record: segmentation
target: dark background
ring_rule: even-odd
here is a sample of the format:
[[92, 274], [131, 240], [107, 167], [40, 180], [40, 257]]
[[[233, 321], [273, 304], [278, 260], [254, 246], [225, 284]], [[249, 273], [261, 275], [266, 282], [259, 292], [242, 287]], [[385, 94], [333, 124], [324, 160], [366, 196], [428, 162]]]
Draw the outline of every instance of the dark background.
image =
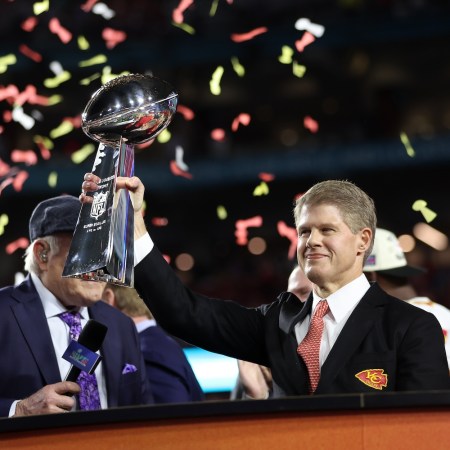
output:
[[[31, 83], [41, 96], [61, 95], [64, 101], [52, 106], [23, 104], [23, 111], [37, 120], [29, 131], [7, 117], [13, 106], [10, 99], [0, 100], [0, 159], [4, 164], [0, 170], [0, 215], [8, 215], [9, 221], [0, 237], [0, 285], [14, 283], [14, 274], [22, 269], [22, 248], [9, 255], [6, 246], [27, 234], [27, 221], [37, 201], [63, 193], [78, 195], [83, 174], [92, 168], [94, 154], [78, 165], [71, 161], [72, 153], [91, 141], [79, 128], [54, 140], [50, 159], [43, 158], [33, 138], [48, 135], [66, 117], [79, 117], [92, 93], [102, 85], [99, 78], [84, 86], [79, 81], [110, 67], [111, 73], [151, 73], [170, 82], [179, 92], [179, 104], [191, 109], [196, 116], [188, 121], [178, 112], [169, 127], [171, 140], [136, 150], [136, 173], [146, 184], [147, 222], [158, 247], [173, 260], [181, 253], [190, 253], [195, 259], [194, 269], [180, 274], [191, 287], [214, 296], [234, 298], [249, 306], [271, 301], [285, 285], [293, 261], [288, 258], [289, 240], [276, 232], [279, 220], [293, 227], [292, 208], [294, 198], [319, 180], [335, 178], [352, 180], [372, 196], [377, 206], [380, 226], [401, 234], [411, 234], [415, 223], [424, 221], [422, 214], [412, 209], [413, 201], [423, 198], [438, 215], [431, 225], [448, 235], [450, 224], [447, 183], [450, 175], [450, 96], [448, 86], [450, 75], [450, 7], [448, 1], [279, 0], [275, 2], [250, 0], [195, 1], [184, 13], [184, 22], [196, 30], [193, 35], [172, 24], [172, 13], [179, 1], [105, 1], [115, 15], [111, 20], [80, 8], [88, 2], [58, 0], [50, 3], [50, 10], [36, 16], [38, 23], [31, 33], [23, 30], [20, 24], [33, 15], [33, 2], [2, 1], [0, 5], [1, 56], [15, 54], [18, 61], [0, 75], [0, 87], [15, 85], [21, 92]], [[438, 251], [418, 241], [415, 250], [407, 256], [411, 262], [426, 267], [429, 272], [413, 281], [420, 292], [450, 307], [450, 250]], [[235, 221], [261, 215], [263, 227], [249, 229], [249, 237], [260, 236], [267, 241], [267, 251], [257, 257], [235, 242]], [[294, 44], [305, 32], [294, 29], [295, 22], [303, 16], [325, 27], [325, 34], [299, 53]], [[181, 145], [192, 179], [172, 175], [168, 165]], [[307, 68], [302, 79], [293, 75], [291, 65], [278, 62], [284, 44], [294, 49], [293, 59]], [[51, 90], [42, 83], [55, 75], [48, 65], [57, 60], [72, 78]], [[101, 34], [105, 27], [127, 32], [127, 40], [108, 50]], [[11, 158], [13, 149], [30, 150], [37, 155], [37, 164], [15, 163]], [[53, 17], [74, 35], [66, 45], [48, 28]], [[273, 174], [268, 195], [256, 197], [252, 194], [263, 172]], [[234, 43], [230, 37], [233, 33], [244, 33], [259, 27], [267, 27], [267, 32], [243, 43]], [[224, 68], [220, 96], [210, 94], [209, 79], [219, 65]], [[252, 115], [250, 124], [231, 132], [232, 120], [242, 112]], [[107, 55], [107, 63], [81, 68], [79, 63], [99, 54]], [[30, 175], [19, 191], [9, 183], [20, 169]], [[22, 43], [42, 55], [42, 62], [34, 62], [19, 51]], [[312, 116], [320, 126], [316, 134], [303, 127], [304, 116]], [[408, 135], [416, 156], [409, 157], [400, 139], [401, 131]], [[222, 127], [227, 134], [223, 143], [212, 140], [210, 131]], [[234, 56], [246, 70], [242, 78], [234, 72], [231, 61]], [[89, 50], [80, 51], [76, 39], [82, 34], [90, 42]], [[229, 216], [221, 221], [215, 212], [219, 204], [225, 207]], [[167, 227], [154, 226], [152, 218], [167, 217]], [[52, 172], [59, 174], [56, 187], [50, 187], [47, 179]]]

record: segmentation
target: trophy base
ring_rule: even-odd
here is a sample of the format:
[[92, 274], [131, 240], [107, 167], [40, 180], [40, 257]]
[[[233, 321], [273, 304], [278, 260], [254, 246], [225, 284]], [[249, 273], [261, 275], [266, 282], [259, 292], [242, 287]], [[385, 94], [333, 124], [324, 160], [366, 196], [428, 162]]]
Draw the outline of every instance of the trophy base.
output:
[[64, 278], [75, 278], [80, 279], [84, 281], [104, 282], [121, 286], [131, 287], [129, 283], [120, 280], [109, 274], [103, 270], [94, 271], [80, 274], [63, 275]]

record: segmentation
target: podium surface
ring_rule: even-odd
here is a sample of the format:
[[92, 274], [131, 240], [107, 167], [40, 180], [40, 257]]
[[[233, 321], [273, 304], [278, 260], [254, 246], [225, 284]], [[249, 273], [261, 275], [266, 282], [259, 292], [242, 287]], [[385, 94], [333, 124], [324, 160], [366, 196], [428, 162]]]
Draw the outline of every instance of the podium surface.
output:
[[118, 408], [99, 411], [74, 412], [61, 414], [0, 419], [0, 447], [6, 449], [15, 448], [41, 450], [54, 448], [79, 449], [87, 446], [95, 450], [112, 449], [231, 449], [259, 450], [264, 449], [398, 449], [430, 449], [437, 450], [450, 448], [450, 391], [434, 391], [423, 393], [385, 393], [300, 397], [255, 401], [210, 401], [194, 403]]

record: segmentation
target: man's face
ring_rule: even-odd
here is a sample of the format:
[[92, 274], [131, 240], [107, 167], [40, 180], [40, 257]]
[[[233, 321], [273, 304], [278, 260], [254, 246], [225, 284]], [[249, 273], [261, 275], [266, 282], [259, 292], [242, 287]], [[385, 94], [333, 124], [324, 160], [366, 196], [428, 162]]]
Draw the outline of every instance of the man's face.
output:
[[301, 212], [298, 223], [298, 242], [297, 253], [299, 264], [308, 277], [318, 288], [324, 294], [329, 295], [359, 276], [362, 272], [362, 262], [364, 253], [371, 236], [370, 229], [366, 228], [356, 234], [352, 233], [350, 229], [344, 222], [340, 212], [337, 207], [327, 204], [313, 206], [305, 205]]
[[43, 266], [41, 265], [42, 272], [41, 279], [45, 287], [51, 291], [64, 306], [69, 307], [74, 306], [78, 307], [85, 306], [89, 306], [101, 299], [103, 290], [106, 283], [100, 282], [86, 281], [74, 278], [63, 278], [62, 274], [71, 243], [72, 237], [70, 234], [62, 233], [58, 235], [59, 249], [57, 253], [51, 252], [48, 253], [48, 262]]

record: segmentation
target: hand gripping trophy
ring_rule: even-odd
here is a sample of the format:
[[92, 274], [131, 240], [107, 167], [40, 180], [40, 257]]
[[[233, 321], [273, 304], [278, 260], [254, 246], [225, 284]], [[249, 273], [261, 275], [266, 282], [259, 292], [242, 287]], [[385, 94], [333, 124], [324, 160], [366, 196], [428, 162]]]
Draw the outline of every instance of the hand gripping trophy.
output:
[[133, 286], [134, 262], [134, 216], [129, 192], [123, 189], [116, 192], [116, 177], [121, 176], [131, 177], [134, 173], [134, 145], [146, 142], [154, 138], [169, 125], [176, 110], [178, 95], [169, 83], [152, 76], [137, 74], [118, 76], [104, 85], [94, 93], [82, 114], [82, 128], [87, 135], [100, 143], [94, 161], [92, 172], [101, 178], [99, 190], [94, 193], [92, 204], [82, 204], [80, 213], [62, 276], [80, 278], [85, 280], [104, 281], [126, 286]]

